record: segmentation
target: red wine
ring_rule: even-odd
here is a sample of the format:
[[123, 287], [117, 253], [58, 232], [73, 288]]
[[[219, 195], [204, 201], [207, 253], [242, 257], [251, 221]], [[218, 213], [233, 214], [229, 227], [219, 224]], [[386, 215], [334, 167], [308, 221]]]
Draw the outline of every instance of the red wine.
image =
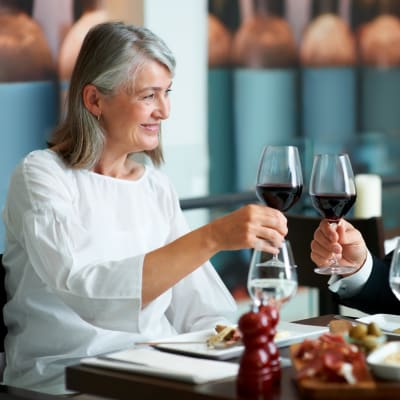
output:
[[277, 209], [281, 211], [286, 211], [296, 203], [299, 199], [301, 195], [303, 186], [302, 185], [292, 186], [294, 185], [276, 184], [257, 184], [256, 187], [256, 193], [259, 199], [267, 205], [272, 208]]
[[353, 205], [356, 199], [356, 195], [342, 195], [338, 194], [322, 193], [324, 194], [311, 195], [312, 204], [317, 211], [325, 218], [331, 221], [336, 221], [345, 215], [346, 215]]

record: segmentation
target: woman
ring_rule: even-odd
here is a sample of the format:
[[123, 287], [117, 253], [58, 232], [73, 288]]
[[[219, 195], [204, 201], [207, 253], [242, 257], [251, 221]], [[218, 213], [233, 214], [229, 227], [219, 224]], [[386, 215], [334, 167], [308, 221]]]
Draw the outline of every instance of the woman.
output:
[[329, 288], [334, 294], [338, 302], [349, 307], [356, 308], [367, 313], [379, 313], [400, 314], [400, 302], [393, 293], [389, 284], [389, 272], [392, 253], [390, 253], [382, 260], [370, 254], [361, 233], [347, 221], [341, 220], [336, 230], [326, 220], [322, 220], [314, 235], [314, 239], [311, 244], [311, 258], [316, 265], [321, 266], [328, 265], [333, 253], [342, 265], [353, 265], [358, 268], [355, 272], [344, 277], [332, 276], [329, 282]]
[[[10, 299], [3, 311], [9, 332], [5, 342], [7, 363], [4, 380], [6, 384], [52, 393], [64, 393], [64, 366], [78, 363], [81, 358], [128, 348], [135, 342], [213, 327], [235, 313], [235, 303], [207, 259], [218, 252], [258, 246], [276, 254], [287, 232], [286, 219], [280, 212], [261, 205], [246, 206], [189, 233], [175, 192], [166, 176], [154, 167], [160, 165], [163, 159], [160, 141], [161, 122], [169, 117], [170, 105], [169, 95], [175, 64], [174, 58], [164, 42], [147, 29], [110, 21], [94, 27], [85, 38], [71, 78], [67, 116], [52, 136], [50, 148], [30, 153], [17, 168], [12, 179], [4, 214], [7, 238], [3, 262], [7, 271], [6, 284]], [[145, 153], [154, 165], [142, 165], [132, 156]]]

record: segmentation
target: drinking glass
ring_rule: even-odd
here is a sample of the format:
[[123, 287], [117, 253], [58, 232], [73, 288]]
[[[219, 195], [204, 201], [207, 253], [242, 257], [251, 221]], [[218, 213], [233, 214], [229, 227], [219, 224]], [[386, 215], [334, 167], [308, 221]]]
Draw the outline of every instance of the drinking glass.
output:
[[[268, 206], [279, 210], [283, 212], [291, 208], [300, 198], [303, 187], [302, 171], [298, 149], [294, 146], [278, 146], [268, 145], [263, 148], [257, 171], [256, 192], [257, 196], [261, 202]], [[278, 259], [276, 255], [271, 259], [270, 263], [278, 263]]]
[[390, 268], [389, 277], [389, 282], [391, 289], [396, 297], [400, 300], [400, 239], [397, 239], [397, 244], [395, 250], [394, 250]]
[[295, 265], [291, 248], [289, 241], [285, 241], [278, 255], [279, 263], [272, 263], [268, 262], [273, 258], [272, 254], [256, 249], [254, 249], [251, 258], [247, 285], [248, 291], [254, 303], [258, 305], [263, 304], [273, 304], [279, 309], [282, 304], [294, 296], [297, 290], [297, 266]]
[[[356, 189], [353, 171], [348, 154], [343, 154], [320, 154], [315, 156], [312, 169], [309, 192], [313, 206], [319, 213], [322, 217], [327, 219], [330, 224], [336, 226], [340, 219], [347, 214], [353, 205], [356, 199]], [[352, 272], [357, 268], [354, 266], [339, 265], [335, 256], [333, 254], [329, 265], [313, 270], [320, 274], [343, 274]]]

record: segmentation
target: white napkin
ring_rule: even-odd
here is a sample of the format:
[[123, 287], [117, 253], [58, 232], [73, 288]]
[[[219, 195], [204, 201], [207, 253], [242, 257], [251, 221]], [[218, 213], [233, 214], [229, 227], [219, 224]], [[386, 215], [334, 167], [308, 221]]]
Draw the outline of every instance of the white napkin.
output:
[[196, 358], [177, 355], [146, 348], [133, 348], [126, 350], [109, 354], [103, 357], [87, 358], [81, 360], [81, 364], [110, 368], [163, 377], [198, 384], [218, 380], [236, 377], [238, 372], [239, 365], [234, 363]]

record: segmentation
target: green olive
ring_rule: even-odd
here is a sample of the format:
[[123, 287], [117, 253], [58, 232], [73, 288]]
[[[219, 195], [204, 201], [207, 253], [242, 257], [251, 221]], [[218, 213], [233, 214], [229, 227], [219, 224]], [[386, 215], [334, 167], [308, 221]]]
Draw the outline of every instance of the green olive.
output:
[[369, 351], [370, 351], [376, 348], [378, 345], [377, 337], [374, 335], [368, 335], [364, 337], [362, 341], [365, 348]]
[[381, 329], [380, 328], [375, 322], [371, 322], [368, 326], [368, 335], [378, 336], [376, 337], [378, 337], [382, 335]]
[[363, 338], [367, 335], [368, 331], [367, 325], [357, 324], [353, 326], [352, 326], [349, 332], [349, 335], [351, 338], [359, 340]]

